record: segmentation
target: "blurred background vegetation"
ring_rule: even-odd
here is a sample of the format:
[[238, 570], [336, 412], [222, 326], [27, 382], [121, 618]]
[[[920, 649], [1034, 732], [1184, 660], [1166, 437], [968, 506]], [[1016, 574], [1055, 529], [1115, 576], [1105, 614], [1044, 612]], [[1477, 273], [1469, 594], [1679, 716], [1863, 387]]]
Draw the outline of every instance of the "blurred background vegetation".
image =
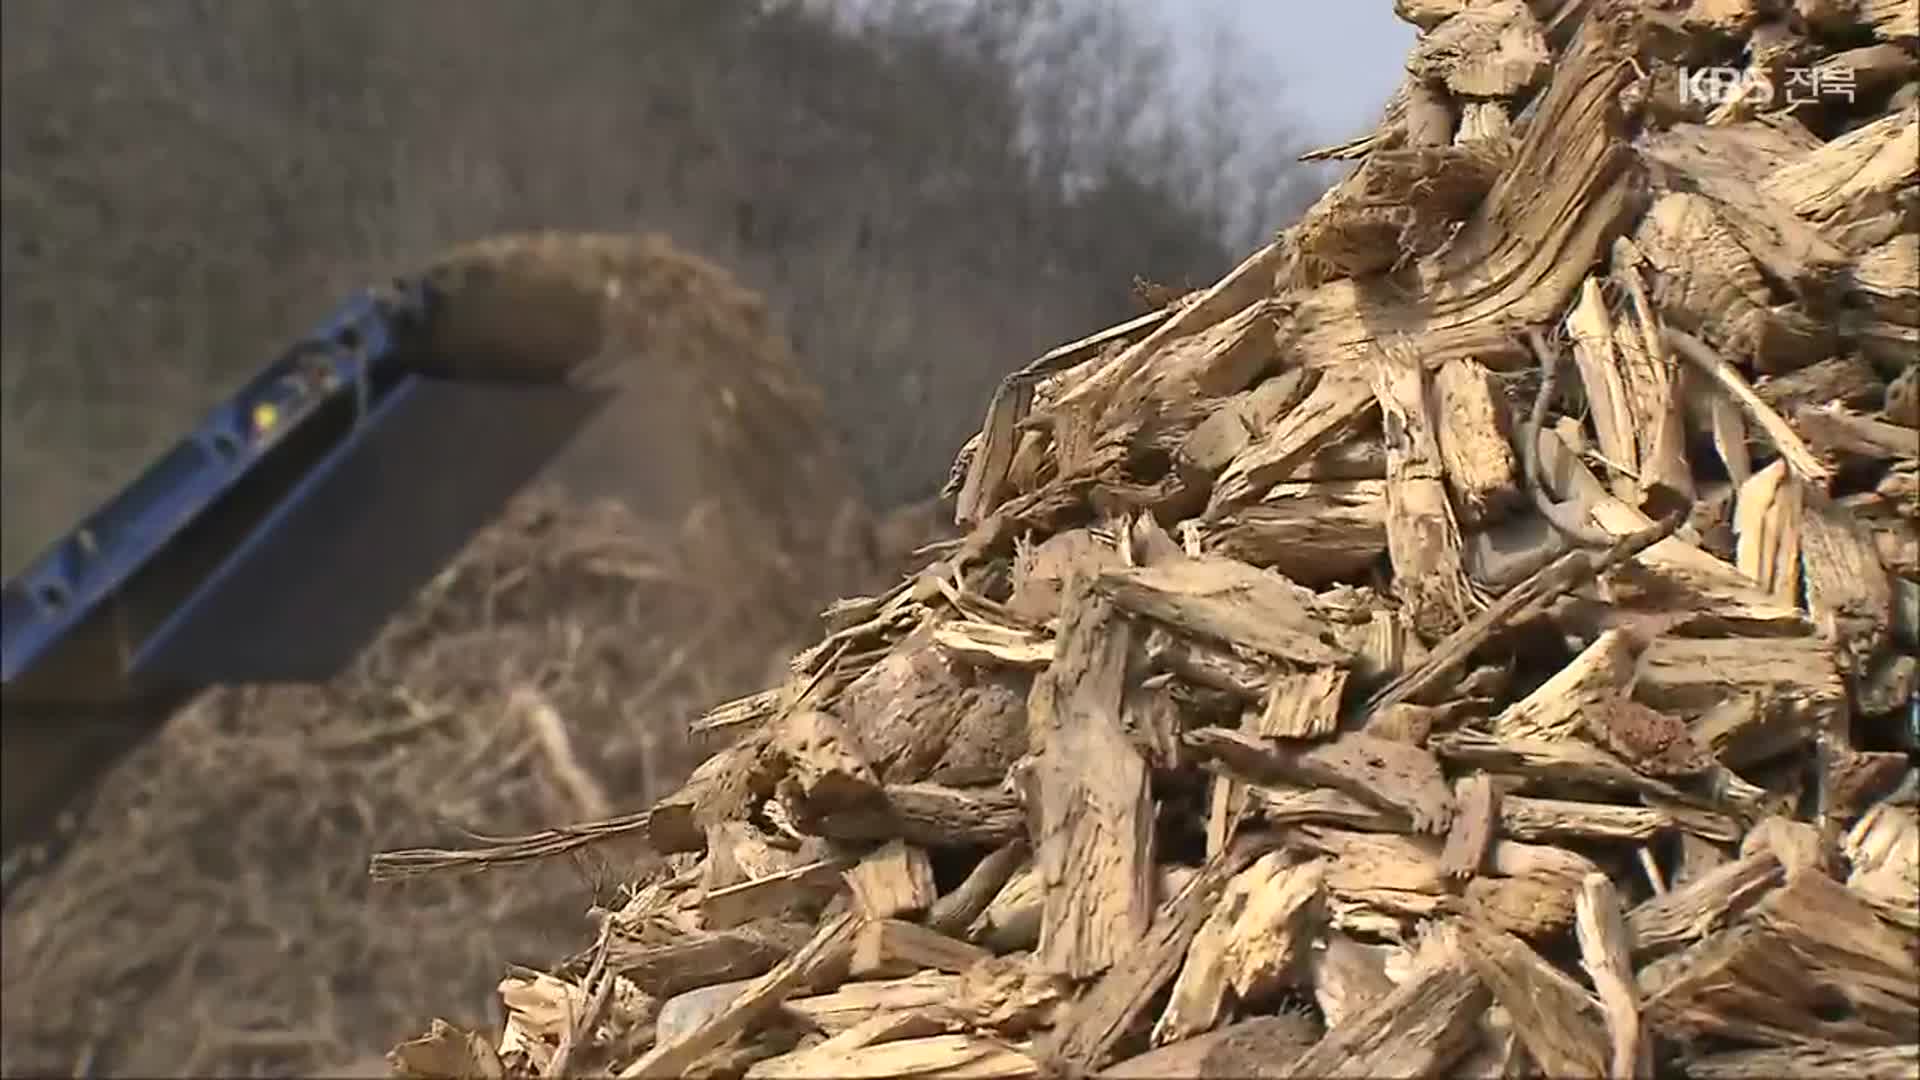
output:
[[9, 572], [113, 489], [291, 336], [323, 316], [351, 288], [405, 271], [446, 246], [494, 232], [532, 227], [660, 230], [761, 290], [824, 393], [871, 502], [882, 507], [931, 493], [1001, 373], [1042, 349], [1130, 314], [1136, 277], [1175, 287], [1207, 282], [1316, 195], [1330, 177], [1297, 164], [1279, 90], [1255, 65], [1216, 49], [1200, 78], [1177, 75], [1166, 37], [1134, 6], [1098, 0], [894, 0], [885, 3], [632, 0], [171, 0], [163, 4], [6, 0], [0, 143], [4, 163], [3, 552]]

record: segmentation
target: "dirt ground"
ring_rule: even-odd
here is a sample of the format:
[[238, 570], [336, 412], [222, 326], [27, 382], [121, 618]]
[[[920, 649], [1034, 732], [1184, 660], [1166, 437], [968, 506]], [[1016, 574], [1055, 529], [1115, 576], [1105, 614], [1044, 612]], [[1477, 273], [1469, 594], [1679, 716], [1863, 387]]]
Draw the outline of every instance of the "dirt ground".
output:
[[[370, 853], [399, 846], [454, 845], [634, 808], [689, 767], [684, 725], [710, 704], [763, 687], [794, 646], [810, 638], [821, 603], [885, 580], [887, 547], [911, 546], [931, 525], [923, 511], [876, 529], [827, 435], [821, 408], [754, 298], [716, 268], [648, 238], [534, 237], [480, 244], [439, 263], [440, 280], [462, 281], [473, 313], [450, 332], [577, 351], [625, 392], [536, 490], [526, 494], [392, 622], [351, 672], [326, 687], [220, 688], [203, 695], [109, 774], [62, 860], [24, 888], [4, 913], [1, 1069], [8, 1073], [219, 1075], [365, 1072], [426, 1013], [486, 1028], [492, 988], [513, 962], [542, 963], [567, 949], [586, 907], [627, 874], [604, 857], [465, 877], [373, 886], [365, 873]], [[530, 295], [570, 303], [594, 293], [592, 336], [557, 343], [552, 325], [524, 319]]]

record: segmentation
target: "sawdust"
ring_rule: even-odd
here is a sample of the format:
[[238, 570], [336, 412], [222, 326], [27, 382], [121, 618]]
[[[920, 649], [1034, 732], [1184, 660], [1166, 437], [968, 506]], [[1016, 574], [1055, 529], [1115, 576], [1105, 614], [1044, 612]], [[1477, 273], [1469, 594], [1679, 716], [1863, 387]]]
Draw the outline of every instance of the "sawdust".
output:
[[433, 280], [457, 285], [438, 347], [497, 376], [516, 365], [562, 365], [625, 391], [555, 466], [542, 489], [523, 495], [399, 616], [347, 674], [326, 687], [220, 688], [203, 695], [109, 773], [60, 859], [10, 903], [4, 919], [2, 1071], [165, 1075], [338, 1074], [374, 1059], [408, 1028], [422, 1002], [479, 1027], [500, 1019], [473, 1013], [512, 962], [539, 962], [556, 950], [597, 892], [636, 874], [620, 855], [398, 887], [368, 883], [367, 856], [386, 847], [539, 827], [641, 805], [679, 781], [693, 756], [684, 730], [702, 708], [761, 684], [813, 626], [819, 603], [873, 580], [876, 534], [827, 435], [818, 395], [799, 377], [757, 299], [713, 265], [679, 254], [659, 238], [550, 235], [489, 240], [438, 261]]

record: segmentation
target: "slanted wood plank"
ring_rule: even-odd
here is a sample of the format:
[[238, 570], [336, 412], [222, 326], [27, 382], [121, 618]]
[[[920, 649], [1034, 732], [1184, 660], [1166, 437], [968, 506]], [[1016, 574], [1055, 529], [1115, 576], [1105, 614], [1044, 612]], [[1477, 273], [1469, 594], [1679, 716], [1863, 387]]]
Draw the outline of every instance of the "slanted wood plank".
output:
[[829, 992], [791, 998], [783, 1003], [783, 1011], [801, 1018], [810, 1025], [830, 1035], [839, 1034], [880, 1013], [911, 1010], [930, 1010], [954, 1000], [963, 984], [962, 976], [929, 971], [923, 971], [904, 978], [844, 982]]
[[847, 1048], [819, 1046], [762, 1061], [750, 1066], [744, 1075], [750, 1080], [880, 1080], [891, 1077], [909, 1076], [931, 1080], [1019, 1080], [1040, 1075], [1037, 1063], [1025, 1054], [994, 1039], [964, 1034], [939, 1034]]
[[1230, 1000], [1254, 1004], [1263, 995], [1278, 989], [1308, 945], [1304, 934], [1324, 887], [1326, 864], [1317, 861], [1289, 868], [1280, 853], [1270, 853], [1233, 878], [1193, 940], [1166, 1007], [1152, 1032], [1153, 1043], [1164, 1045], [1193, 1037], [1217, 1026]]
[[1607, 1074], [1613, 1080], [1623, 1080], [1651, 1074], [1651, 1043], [1642, 1037], [1639, 1000], [1630, 955], [1631, 948], [1617, 891], [1604, 873], [1592, 873], [1583, 878], [1577, 900], [1576, 935], [1585, 968], [1598, 996], [1610, 1044]]
[[1633, 398], [1615, 341], [1614, 327], [1597, 278], [1590, 276], [1583, 282], [1578, 300], [1567, 317], [1567, 328], [1572, 340], [1572, 353], [1585, 390], [1600, 449], [1608, 467], [1608, 483], [1615, 496], [1629, 502], [1637, 502], [1636, 479], [1640, 471]]
[[1440, 1076], [1472, 1050], [1479, 1035], [1477, 1022], [1491, 1002], [1491, 995], [1467, 958], [1457, 924], [1450, 922], [1429, 926], [1411, 973], [1388, 994], [1330, 1029], [1321, 1041], [1278, 1075], [1301, 1076]]
[[1444, 485], [1445, 470], [1436, 434], [1425, 372], [1418, 359], [1397, 348], [1376, 357], [1370, 368], [1372, 387], [1381, 412], [1388, 451], [1388, 552], [1394, 572], [1393, 588], [1423, 639], [1435, 640], [1455, 630], [1478, 611], [1465, 575], [1459, 527]]
[[1609, 629], [1537, 689], [1498, 714], [1493, 721], [1493, 732], [1501, 738], [1554, 739], [1575, 737], [1582, 731], [1582, 710], [1615, 695], [1630, 684], [1638, 663], [1649, 643], [1648, 636], [1626, 629]]
[[[1055, 662], [1039, 678], [1030, 701], [1030, 741], [1039, 755], [1030, 779], [1030, 800], [1037, 804], [1039, 828], [1036, 865], [1047, 892], [1036, 960], [1048, 969], [1081, 979], [1100, 973], [1125, 954], [1146, 932], [1152, 919], [1152, 808], [1146, 763], [1122, 727], [1121, 712], [1129, 649], [1126, 625], [1107, 598], [1093, 590], [1084, 578], [1075, 578], [1066, 601]], [[1165, 567], [1133, 571], [1150, 574]]]
[[1850, 409], [1873, 409], [1884, 399], [1887, 385], [1874, 368], [1855, 352], [1830, 358], [1789, 373], [1760, 379], [1754, 386], [1755, 393], [1782, 416], [1793, 416], [1798, 408], [1806, 404], [1836, 402]]
[[1096, 1069], [1107, 1061], [1115, 1045], [1122, 1039], [1169, 980], [1174, 978], [1194, 939], [1233, 877], [1263, 854], [1271, 839], [1243, 837], [1227, 852], [1214, 858], [1159, 910], [1148, 933], [1127, 941], [1122, 958], [1062, 1015], [1043, 1044], [1043, 1059], [1051, 1068], [1072, 1071]]
[[1758, 183], [1761, 190], [1816, 224], [1843, 249], [1856, 254], [1867, 251], [1903, 230], [1899, 194], [1920, 179], [1920, 107], [1909, 106], [1854, 130], [1773, 170]]
[[844, 962], [861, 920], [850, 913], [824, 921], [810, 940], [775, 967], [742, 989], [727, 1007], [669, 1041], [658, 1044], [618, 1073], [620, 1080], [680, 1078], [707, 1056], [751, 1027], [826, 968]]
[[1534, 797], [1506, 794], [1499, 799], [1499, 835], [1522, 841], [1555, 840], [1574, 840], [1616, 842], [1647, 842], [1676, 827], [1673, 818], [1662, 810], [1645, 807]]
[[1182, 742], [1197, 753], [1219, 760], [1230, 771], [1252, 783], [1275, 782], [1330, 787], [1377, 808], [1405, 816], [1417, 831], [1439, 834], [1446, 832], [1453, 810], [1451, 791], [1434, 756], [1423, 748], [1357, 733], [1346, 734], [1329, 743], [1304, 748], [1240, 731], [1220, 728], [1203, 728], [1187, 733]]
[[1220, 402], [1186, 437], [1179, 452], [1180, 463], [1197, 472], [1215, 476], [1253, 441], [1303, 400], [1315, 381], [1316, 374], [1302, 368], [1291, 368], [1264, 380], [1252, 388]]
[[[1634, 686], [1634, 698], [1670, 714], [1695, 717], [1697, 733], [1723, 763], [1739, 767], [1809, 740], [1815, 732], [1831, 730], [1846, 713], [1847, 695], [1831, 644], [1815, 637], [1721, 638], [1661, 637], [1648, 646]], [[1752, 703], [1752, 712], [1709, 712], [1729, 703]]]
[[1586, 992], [1551, 966], [1518, 937], [1467, 920], [1461, 926], [1461, 944], [1472, 965], [1499, 1004], [1513, 1016], [1515, 1030], [1531, 1058], [1548, 1076], [1598, 1076], [1606, 1073], [1610, 1055], [1606, 1035], [1589, 1014]]
[[1211, 557], [1103, 573], [1098, 577], [1099, 587], [1121, 609], [1156, 620], [1178, 630], [1297, 663], [1313, 665], [1345, 663], [1347, 652], [1331, 642], [1323, 619], [1313, 610], [1311, 594], [1278, 576], [1226, 559]]
[[1740, 489], [1735, 508], [1736, 566], [1784, 604], [1795, 602], [1799, 577], [1799, 535], [1803, 486], [1788, 471], [1784, 461], [1778, 461], [1753, 475]]
[[854, 944], [850, 972], [854, 978], [875, 978], [894, 977], [929, 969], [959, 974], [993, 954], [976, 945], [958, 940], [931, 928], [899, 919], [886, 918], [869, 921], [861, 927]]
[[1630, 910], [1625, 918], [1638, 956], [1646, 956], [1699, 939], [1729, 922], [1781, 882], [1784, 872], [1777, 858], [1768, 852], [1760, 852], [1721, 866], [1690, 881], [1674, 891], [1650, 899]]
[[1323, 375], [1307, 398], [1289, 411], [1270, 430], [1237, 454], [1221, 473], [1214, 486], [1206, 516], [1213, 521], [1257, 499], [1272, 485], [1288, 479], [1306, 460], [1371, 414], [1377, 403], [1368, 380], [1359, 376], [1330, 373]]
[[1276, 484], [1257, 501], [1200, 526], [1202, 550], [1282, 573], [1300, 584], [1317, 587], [1360, 576], [1388, 550], [1388, 483], [1384, 480], [1363, 480]]

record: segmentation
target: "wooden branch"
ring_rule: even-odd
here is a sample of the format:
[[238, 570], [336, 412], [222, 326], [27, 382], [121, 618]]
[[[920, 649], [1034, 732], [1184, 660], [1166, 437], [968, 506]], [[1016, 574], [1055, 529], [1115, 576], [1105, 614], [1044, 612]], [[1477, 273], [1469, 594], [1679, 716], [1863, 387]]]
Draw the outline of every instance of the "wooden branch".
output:
[[997, 847], [1023, 835], [1027, 826], [1019, 797], [998, 788], [959, 788], [930, 783], [885, 786], [879, 806], [829, 814], [809, 824], [816, 835], [847, 841], [881, 841], [898, 839], [927, 848]]
[[1553, 840], [1573, 840], [1645, 843], [1674, 828], [1673, 818], [1659, 809], [1589, 802], [1537, 798], [1506, 794], [1499, 799], [1499, 835], [1522, 841]]
[[1646, 794], [1680, 802], [1682, 793], [1665, 782], [1641, 775], [1620, 759], [1596, 747], [1577, 742], [1530, 740], [1498, 740], [1473, 732], [1459, 732], [1432, 738], [1431, 747], [1442, 760], [1523, 780], [1528, 788], [1561, 785], [1587, 786]]

